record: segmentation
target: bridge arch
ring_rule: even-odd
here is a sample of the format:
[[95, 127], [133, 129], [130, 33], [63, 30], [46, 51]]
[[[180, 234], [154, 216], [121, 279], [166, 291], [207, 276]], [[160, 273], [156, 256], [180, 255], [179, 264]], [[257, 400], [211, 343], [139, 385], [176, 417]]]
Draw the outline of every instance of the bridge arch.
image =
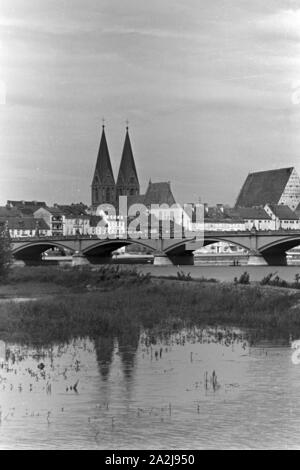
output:
[[293, 237], [289, 236], [278, 240], [273, 241], [261, 247], [260, 250], [262, 253], [270, 251], [279, 249], [281, 251], [285, 251], [285, 252], [295, 247], [300, 245], [300, 235], [298, 234], [297, 236]]
[[[203, 246], [203, 247], [212, 244], [222, 242], [238, 246], [249, 251], [250, 247], [245, 243], [241, 243], [240, 241], [233, 240], [230, 238], [222, 237], [216, 236], [218, 237], [209, 236], [208, 238], [204, 237]], [[182, 239], [184, 240], [181, 240], [169, 247], [165, 250], [166, 254], [171, 255], [182, 254], [185, 250], [185, 245], [194, 240]], [[194, 251], [202, 247], [196, 247]]]
[[295, 247], [300, 245], [300, 234], [292, 237], [291, 236], [282, 238], [283, 239], [276, 240], [261, 247], [260, 250], [261, 253], [268, 263], [268, 264], [279, 265], [287, 265], [286, 252]]
[[155, 251], [155, 246], [151, 245], [148, 240], [134, 239], [107, 239], [101, 240], [87, 247], [82, 250], [83, 255], [89, 258], [92, 257], [104, 256], [108, 256], [114, 251], [122, 247], [134, 244], [139, 245], [144, 248], [150, 251]]
[[52, 241], [44, 241], [33, 241], [26, 243], [22, 244], [22, 245], [12, 249], [13, 256], [17, 259], [26, 260], [31, 260], [29, 259], [35, 260], [40, 259], [41, 254], [49, 249], [54, 248], [58, 248], [63, 251], [65, 250], [74, 251], [74, 249], [66, 244], [60, 242]]

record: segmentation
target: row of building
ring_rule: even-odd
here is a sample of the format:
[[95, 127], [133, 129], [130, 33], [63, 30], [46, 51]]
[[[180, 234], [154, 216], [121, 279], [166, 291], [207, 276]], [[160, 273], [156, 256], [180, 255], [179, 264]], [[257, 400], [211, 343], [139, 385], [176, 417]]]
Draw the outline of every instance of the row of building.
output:
[[[77, 204], [47, 206], [46, 202], [24, 201], [7, 201], [7, 205], [0, 208], [0, 222], [5, 225], [12, 238], [32, 237], [69, 236], [83, 235], [88, 236], [99, 236], [103, 231], [103, 222], [99, 224], [103, 217], [94, 213], [93, 209], [81, 203]], [[300, 230], [300, 212], [293, 211], [286, 205], [267, 204], [263, 207], [237, 207], [233, 208], [221, 204], [211, 207], [204, 203], [204, 231], [224, 231], [267, 230]], [[151, 192], [156, 205], [167, 204], [167, 200], [175, 205], [175, 201], [169, 183], [150, 183], [147, 194], [150, 201]], [[104, 219], [109, 234], [125, 228], [125, 220], [121, 216], [121, 220], [109, 216]], [[178, 209], [183, 215], [183, 225], [190, 230], [197, 229], [192, 219], [189, 219], [182, 209]], [[169, 210], [154, 210], [156, 216], [165, 219], [169, 216]]]
[[[129, 132], [127, 127], [118, 176], [115, 183], [104, 127], [103, 126], [91, 188], [91, 206], [82, 203], [66, 205], [56, 204], [49, 206], [43, 201], [7, 201], [6, 206], [0, 207], [0, 223], [4, 224], [12, 237], [74, 236], [78, 235], [97, 236], [103, 231], [103, 217], [108, 231], [125, 230], [126, 221], [117, 217], [106, 216], [98, 210], [100, 204], [112, 204], [118, 209], [119, 196], [127, 196], [127, 207], [140, 203], [148, 208], [152, 215], [161, 220], [170, 216], [169, 209], [151, 209], [152, 206], [166, 204], [169, 208], [177, 202], [173, 194], [170, 182], [149, 182], [146, 192], [141, 193]], [[201, 220], [202, 228], [207, 231], [283, 230], [300, 230], [300, 179], [294, 167], [280, 169], [251, 173], [247, 177], [238, 196], [234, 207], [221, 204], [211, 207], [204, 203], [204, 227]], [[179, 208], [171, 211], [184, 227], [190, 229], [197, 229], [193, 216], [189, 216]]]

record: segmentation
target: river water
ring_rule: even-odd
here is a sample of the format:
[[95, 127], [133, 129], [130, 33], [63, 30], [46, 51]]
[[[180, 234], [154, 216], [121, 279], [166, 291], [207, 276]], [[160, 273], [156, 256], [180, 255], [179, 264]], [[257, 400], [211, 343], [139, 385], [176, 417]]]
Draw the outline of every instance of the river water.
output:
[[193, 328], [162, 336], [141, 334], [126, 338], [112, 338], [76, 339], [67, 344], [37, 348], [0, 342], [0, 402], [1, 408], [0, 449], [48, 448], [93, 449], [232, 449], [279, 448], [300, 449], [300, 366], [291, 361], [292, 350], [286, 339], [250, 342], [245, 332], [235, 329], [201, 329]]
[[138, 267], [139, 271], [146, 273], [150, 272], [153, 276], [176, 276], [178, 271], [182, 271], [187, 274], [189, 272], [194, 279], [203, 277], [208, 278], [214, 278], [221, 281], [232, 282], [236, 276], [238, 279], [246, 270], [250, 276], [250, 281], [260, 281], [264, 277], [270, 273], [276, 273], [281, 278], [289, 282], [294, 282], [296, 274], [300, 273], [300, 266], [228, 266], [206, 265], [177, 266], [171, 265], [167, 266], [139, 265]]

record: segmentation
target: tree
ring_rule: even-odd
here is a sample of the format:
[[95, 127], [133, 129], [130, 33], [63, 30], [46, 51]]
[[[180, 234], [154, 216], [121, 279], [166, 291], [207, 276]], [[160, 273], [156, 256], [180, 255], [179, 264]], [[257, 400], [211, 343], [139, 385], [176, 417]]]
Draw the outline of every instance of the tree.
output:
[[8, 273], [12, 260], [12, 255], [11, 250], [9, 233], [8, 232], [5, 224], [0, 225], [0, 280], [6, 277]]

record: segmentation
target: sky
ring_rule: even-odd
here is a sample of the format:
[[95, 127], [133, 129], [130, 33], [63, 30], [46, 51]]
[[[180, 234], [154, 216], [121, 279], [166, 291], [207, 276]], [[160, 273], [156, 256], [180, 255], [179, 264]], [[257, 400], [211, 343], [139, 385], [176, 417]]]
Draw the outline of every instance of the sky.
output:
[[249, 172], [291, 166], [300, 171], [300, 0], [157, 0], [10, 0], [0, 0], [0, 205], [8, 199], [41, 200], [50, 203], [90, 202], [90, 188], [101, 134], [102, 118], [105, 118], [106, 133], [112, 164], [116, 178], [123, 146], [127, 119], [142, 193], [150, 181], [171, 181], [172, 189], [178, 202], [234, 203], [243, 182]]

